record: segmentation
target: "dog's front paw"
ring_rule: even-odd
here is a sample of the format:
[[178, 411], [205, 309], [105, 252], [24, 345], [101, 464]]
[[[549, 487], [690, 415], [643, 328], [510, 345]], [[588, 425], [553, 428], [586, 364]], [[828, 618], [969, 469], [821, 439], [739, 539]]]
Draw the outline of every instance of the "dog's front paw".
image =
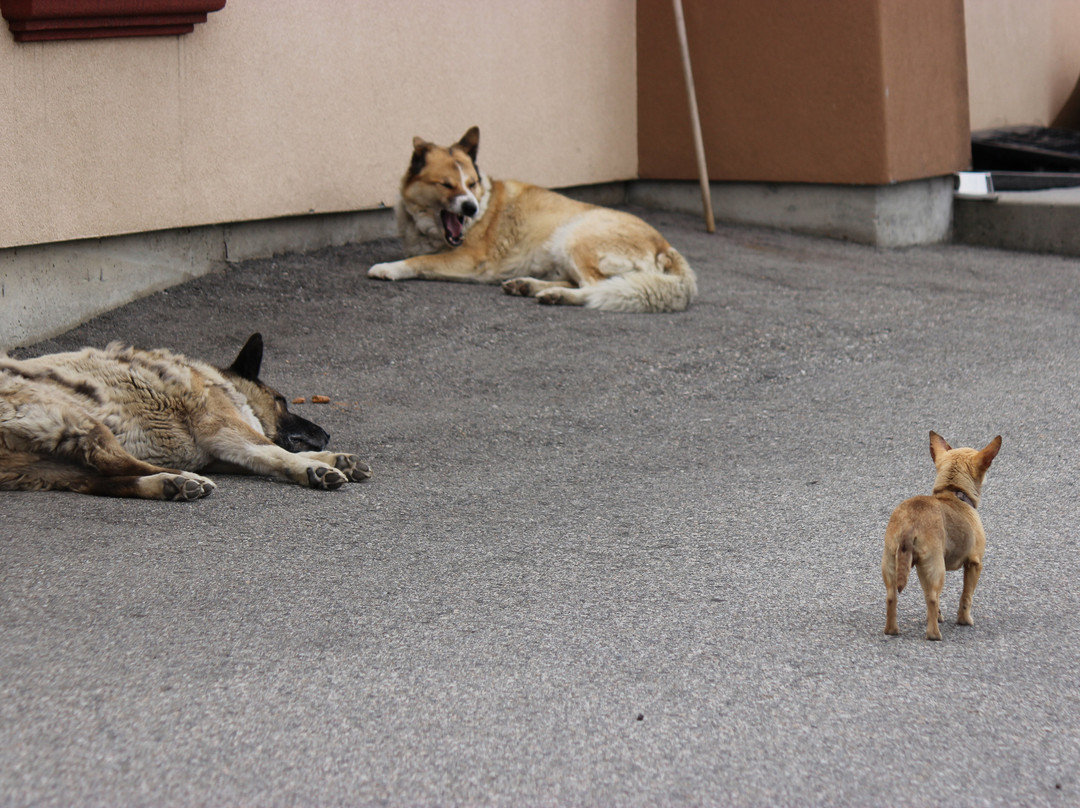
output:
[[416, 274], [409, 267], [406, 261], [398, 261], [394, 262], [380, 263], [372, 266], [368, 271], [368, 277], [373, 278], [387, 280], [402, 280], [415, 278]]
[[372, 474], [370, 467], [359, 459], [356, 455], [346, 454], [337, 454], [334, 459], [334, 466], [345, 475], [350, 482], [360, 482], [370, 478]]
[[309, 488], [325, 490], [334, 490], [341, 487], [348, 481], [345, 475], [340, 471], [334, 468], [327, 466], [310, 466], [306, 469], [307, 483]]

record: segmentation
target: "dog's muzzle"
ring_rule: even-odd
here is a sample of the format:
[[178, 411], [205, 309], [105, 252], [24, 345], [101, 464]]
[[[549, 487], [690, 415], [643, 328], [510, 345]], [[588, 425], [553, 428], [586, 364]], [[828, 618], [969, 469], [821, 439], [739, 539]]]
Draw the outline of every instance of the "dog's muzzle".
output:
[[305, 451], [321, 451], [329, 441], [329, 434], [318, 425], [290, 413], [288, 419], [280, 424], [274, 442], [282, 448], [294, 453]]
[[451, 247], [456, 247], [462, 244], [465, 219], [473, 216], [477, 213], [478, 205], [471, 199], [467, 199], [460, 204], [460, 214], [449, 210], [443, 210], [441, 216], [445, 240]]

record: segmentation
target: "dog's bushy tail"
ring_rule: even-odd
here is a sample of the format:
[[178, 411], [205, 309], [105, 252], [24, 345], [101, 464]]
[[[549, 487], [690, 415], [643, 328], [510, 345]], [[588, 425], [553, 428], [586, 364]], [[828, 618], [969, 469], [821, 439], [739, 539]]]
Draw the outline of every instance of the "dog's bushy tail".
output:
[[897, 547], [895, 557], [895, 572], [896, 588], [898, 593], [903, 591], [907, 584], [910, 570], [913, 562], [913, 547], [914, 537], [907, 535], [901, 537]]
[[638, 312], [676, 312], [685, 310], [697, 293], [696, 275], [685, 259], [676, 249], [670, 247], [657, 255], [655, 268], [641, 269], [614, 276], [588, 288], [585, 305], [590, 308], [609, 311]]

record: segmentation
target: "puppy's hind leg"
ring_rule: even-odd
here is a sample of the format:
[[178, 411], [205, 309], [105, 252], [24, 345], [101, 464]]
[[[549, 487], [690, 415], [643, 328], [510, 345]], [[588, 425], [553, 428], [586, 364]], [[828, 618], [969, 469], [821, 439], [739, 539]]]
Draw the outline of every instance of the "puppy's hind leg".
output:
[[881, 569], [887, 595], [886, 602], [887, 609], [885, 635], [896, 635], [900, 633], [897, 618], [898, 596], [906, 587], [913, 559], [913, 538], [902, 531], [897, 531], [895, 519], [891, 519], [887, 529]]
[[898, 592], [895, 581], [895, 569], [890, 569], [887, 561], [883, 563], [882, 573], [886, 589], [886, 623], [884, 631], [885, 635], [899, 635], [899, 630], [897, 613], [898, 609]]
[[926, 640], [942, 640], [939, 624], [942, 619], [940, 608], [940, 599], [945, 577], [945, 568], [944, 559], [939, 557], [921, 559], [917, 566], [918, 574], [926, 602], [927, 620]]
[[971, 613], [974, 592], [981, 573], [981, 561], [970, 559], [964, 563], [963, 574], [963, 587], [957, 619], [957, 625], [973, 626], [974, 622]]

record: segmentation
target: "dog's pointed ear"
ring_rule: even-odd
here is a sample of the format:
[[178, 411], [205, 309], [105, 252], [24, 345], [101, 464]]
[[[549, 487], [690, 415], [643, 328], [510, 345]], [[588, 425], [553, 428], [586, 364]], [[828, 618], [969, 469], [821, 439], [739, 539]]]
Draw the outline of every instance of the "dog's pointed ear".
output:
[[942, 437], [932, 430], [930, 433], [930, 449], [932, 460], [936, 463], [939, 455], [951, 450], [952, 448]]
[[1002, 440], [1000, 435], [994, 438], [986, 447], [979, 452], [979, 467], [984, 472], [989, 468], [992, 462], [996, 457], [1000, 449]]
[[263, 353], [263, 341], [261, 333], [256, 332], [250, 336], [230, 368], [238, 377], [252, 381], [257, 381], [259, 374]]
[[476, 165], [479, 141], [479, 130], [477, 126], [473, 126], [465, 133], [456, 145], [464, 151]]
[[413, 147], [414, 149], [409, 168], [409, 177], [414, 177], [420, 173], [426, 165], [428, 153], [433, 146], [433, 144], [417, 136], [413, 138]]

